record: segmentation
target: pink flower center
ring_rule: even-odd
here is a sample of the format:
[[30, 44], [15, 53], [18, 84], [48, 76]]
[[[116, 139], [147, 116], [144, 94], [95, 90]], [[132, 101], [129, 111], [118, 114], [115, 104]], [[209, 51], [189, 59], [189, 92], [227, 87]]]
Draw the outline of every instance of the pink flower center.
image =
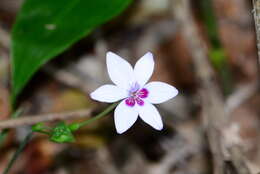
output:
[[136, 82], [134, 86], [132, 86], [132, 87], [129, 91], [129, 96], [125, 101], [126, 105], [132, 107], [137, 103], [139, 106], [143, 106], [144, 105], [144, 101], [143, 99], [147, 97], [148, 97], [149, 91], [145, 88], [143, 88], [139, 90], [140, 87], [139, 86]]

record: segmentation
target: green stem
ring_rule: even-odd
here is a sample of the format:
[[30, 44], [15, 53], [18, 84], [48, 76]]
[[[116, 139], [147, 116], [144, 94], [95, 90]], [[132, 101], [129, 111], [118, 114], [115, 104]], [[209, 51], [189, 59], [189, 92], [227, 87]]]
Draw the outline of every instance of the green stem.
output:
[[9, 130], [10, 129], [5, 129], [1, 131], [0, 136], [0, 148], [3, 146], [4, 142], [4, 141], [6, 138], [8, 134]]
[[112, 104], [109, 106], [102, 112], [92, 118], [82, 122], [78, 124], [79, 127], [77, 128], [80, 128], [89, 124], [105, 116], [111, 111], [118, 105], [118, 101], [117, 103]]
[[32, 137], [33, 133], [34, 132], [31, 132], [28, 134], [27, 135], [23, 141], [19, 146], [15, 153], [12, 157], [12, 158], [9, 162], [3, 173], [3, 174], [7, 174], [13, 165], [14, 163], [17, 159], [24, 149], [25, 147], [28, 143]]
[[[0, 148], [1, 148], [3, 144], [5, 139], [6, 139], [7, 135], [8, 135], [9, 129], [5, 129], [1, 131], [0, 134]], [[16, 118], [20, 116], [23, 110], [24, 109], [19, 108], [21, 109], [16, 110], [11, 116], [11, 118]]]
[[41, 130], [37, 131], [34, 132], [36, 132], [48, 135], [51, 135], [51, 133], [47, 131]]

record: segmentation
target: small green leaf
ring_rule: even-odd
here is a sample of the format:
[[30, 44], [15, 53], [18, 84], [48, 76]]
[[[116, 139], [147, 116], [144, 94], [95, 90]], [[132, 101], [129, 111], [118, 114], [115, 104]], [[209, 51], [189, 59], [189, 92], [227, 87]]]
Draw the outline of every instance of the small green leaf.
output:
[[16, 97], [21, 91], [32, 76], [39, 68], [49, 60], [63, 51], [77, 41], [91, 32], [95, 28], [118, 15], [129, 5], [132, 0], [25, 0], [25, 1], [13, 27], [11, 47], [12, 83], [13, 87], [12, 92], [12, 102], [14, 103]]
[[68, 125], [67, 125], [63, 122], [61, 122], [57, 124], [53, 129], [51, 133], [51, 135], [50, 140], [57, 143], [63, 143], [74, 142], [75, 140], [75, 139]]
[[37, 132], [38, 131], [42, 131], [44, 128], [44, 124], [42, 123], [38, 123], [32, 126], [32, 131]]
[[41, 122], [39, 123], [38, 123], [32, 126], [31, 129], [33, 132], [44, 133], [42, 134], [50, 135], [51, 133], [50, 132], [51, 128], [44, 125], [45, 124]]
[[223, 67], [224, 65], [225, 63], [226, 65], [226, 56], [224, 50], [219, 48], [220, 49], [211, 49], [209, 53], [209, 55], [214, 66], [219, 69]]
[[80, 124], [78, 123], [73, 123], [69, 125], [69, 129], [73, 132], [78, 130], [80, 128]]

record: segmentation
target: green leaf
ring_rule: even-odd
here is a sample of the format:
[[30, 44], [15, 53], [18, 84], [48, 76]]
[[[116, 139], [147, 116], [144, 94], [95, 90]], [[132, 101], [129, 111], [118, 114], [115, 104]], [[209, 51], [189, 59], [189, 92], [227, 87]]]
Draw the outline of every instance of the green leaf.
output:
[[44, 127], [44, 123], [40, 122], [41, 123], [38, 123], [32, 126], [32, 128], [31, 128], [33, 132], [36, 132], [44, 130], [45, 126]]
[[48, 132], [52, 129], [51, 128], [44, 125], [45, 124], [41, 122], [39, 123], [38, 123], [32, 126], [31, 128], [32, 132], [37, 132], [45, 134], [50, 135], [50, 132]]
[[12, 92], [12, 102], [21, 91], [32, 76], [39, 68], [49, 60], [63, 51], [77, 41], [91, 32], [95, 28], [116, 16], [128, 6], [132, 0], [26, 0], [23, 5], [14, 25], [12, 33], [11, 53], [12, 55], [12, 83], [13, 87]]
[[209, 56], [214, 66], [219, 69], [223, 68], [223, 66], [227, 63], [226, 60], [226, 56], [224, 50], [221, 48], [214, 48], [216, 49], [211, 49], [209, 52]]

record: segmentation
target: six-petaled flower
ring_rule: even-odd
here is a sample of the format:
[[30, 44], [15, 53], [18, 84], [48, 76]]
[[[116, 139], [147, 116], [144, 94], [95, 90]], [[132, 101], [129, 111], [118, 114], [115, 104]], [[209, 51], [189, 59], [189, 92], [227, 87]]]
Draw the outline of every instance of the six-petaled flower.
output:
[[117, 55], [109, 51], [107, 54], [106, 60], [108, 72], [110, 78], [115, 85], [106, 84], [100, 87], [90, 94], [91, 98], [98, 101], [110, 103], [116, 102], [122, 100], [116, 108], [114, 114], [114, 118], [116, 129], [118, 133], [122, 133], [129, 129], [133, 125], [137, 119], [139, 115], [142, 120], [157, 130], [161, 130], [163, 127], [162, 119], [157, 109], [153, 104], [158, 104], [166, 101], [174, 97], [178, 94], [178, 90], [174, 87], [168, 84], [161, 82], [151, 82], [147, 83], [152, 75], [154, 68], [154, 61], [152, 53], [149, 52], [139, 59], [133, 68], [129, 63]]

